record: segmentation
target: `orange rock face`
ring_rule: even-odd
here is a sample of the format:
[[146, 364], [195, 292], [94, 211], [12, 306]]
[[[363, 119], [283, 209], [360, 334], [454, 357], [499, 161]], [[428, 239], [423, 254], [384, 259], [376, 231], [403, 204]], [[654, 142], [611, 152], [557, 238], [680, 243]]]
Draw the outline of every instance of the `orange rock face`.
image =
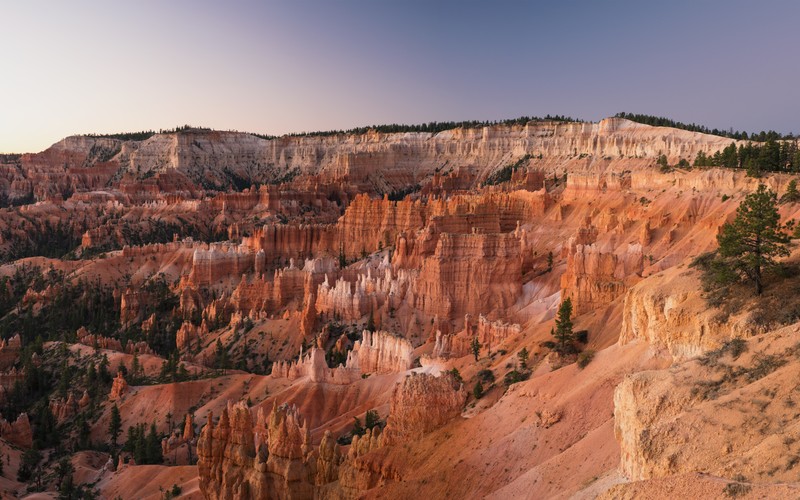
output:
[[125, 395], [128, 390], [128, 385], [121, 371], [117, 375], [113, 381], [111, 391], [109, 395], [109, 400], [119, 400]]
[[609, 244], [596, 243], [593, 236], [597, 229], [589, 227], [579, 231], [578, 236], [570, 241], [566, 249], [567, 265], [566, 271], [561, 277], [562, 297], [571, 297], [575, 314], [583, 314], [611, 302], [624, 294], [627, 289], [626, 281], [641, 275], [643, 267], [643, 252], [641, 244], [630, 244], [620, 251]]
[[14, 422], [9, 422], [0, 416], [0, 437], [12, 444], [25, 448], [30, 448], [33, 444], [33, 434], [29, 418], [26, 413], [21, 413]]
[[402, 443], [418, 439], [460, 415], [466, 401], [466, 390], [449, 374], [438, 377], [414, 373], [405, 378], [403, 382], [395, 387], [391, 397], [390, 412], [383, 441], [388, 444]]
[[201, 487], [207, 498], [219, 499], [226, 498], [258, 499], [275, 498], [309, 498], [312, 494], [313, 488], [308, 475], [309, 451], [309, 437], [307, 428], [301, 424], [296, 411], [283, 407], [277, 407], [267, 416], [260, 411], [255, 426], [250, 411], [244, 404], [228, 405], [215, 427], [211, 421], [202, 429], [198, 442], [198, 465]]

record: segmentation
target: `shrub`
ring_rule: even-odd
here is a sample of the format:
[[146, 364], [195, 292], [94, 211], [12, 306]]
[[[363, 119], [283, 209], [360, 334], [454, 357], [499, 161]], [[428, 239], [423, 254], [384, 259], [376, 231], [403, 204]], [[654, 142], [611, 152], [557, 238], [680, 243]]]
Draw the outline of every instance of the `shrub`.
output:
[[504, 380], [505, 385], [508, 386], [528, 379], [531, 373], [527, 372], [523, 372], [516, 370], [512, 370], [505, 375]]
[[365, 420], [365, 429], [371, 429], [375, 427], [381, 427], [382, 423], [379, 415], [377, 411], [373, 409], [366, 411]]
[[477, 375], [480, 381], [486, 383], [494, 383], [495, 379], [494, 373], [489, 369], [484, 369], [479, 371]]
[[462, 384], [463, 384], [463, 379], [459, 372], [457, 368], [453, 368], [450, 370], [446, 372], [449, 373], [453, 376], [457, 383]]
[[743, 484], [747, 481], [747, 478], [740, 474], [733, 477], [734, 482], [728, 483], [724, 488], [723, 492], [727, 497], [734, 498], [741, 496], [747, 495], [751, 490], [751, 486], [747, 484]]
[[580, 369], [585, 368], [593, 359], [595, 352], [592, 350], [588, 350], [580, 353], [577, 358], [577, 364]]
[[477, 380], [473, 389], [473, 394], [476, 400], [477, 399], [481, 399], [484, 394], [484, 390], [483, 385], [482, 385], [480, 380]]

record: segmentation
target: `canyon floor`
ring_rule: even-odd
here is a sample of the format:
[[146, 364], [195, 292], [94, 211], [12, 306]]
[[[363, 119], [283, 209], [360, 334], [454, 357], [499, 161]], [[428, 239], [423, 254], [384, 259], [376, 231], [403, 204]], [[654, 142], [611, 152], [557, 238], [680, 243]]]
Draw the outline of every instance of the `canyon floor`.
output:
[[[717, 249], [718, 230], [760, 184], [783, 196], [794, 176], [775, 172], [755, 179], [739, 169], [688, 167], [699, 154], [712, 156], [737, 140], [611, 118], [595, 123], [536, 121], [427, 132], [304, 135], [266, 139], [247, 134], [189, 128], [139, 139], [80, 136], [66, 138], [41, 153], [0, 156], [0, 495], [4, 498], [175, 498], [687, 498], [786, 498], [800, 496], [800, 290], [798, 241], [780, 262], [787, 273], [767, 277], [764, 295], [757, 297], [746, 287], [733, 288], [726, 300], [714, 300], [701, 260]], [[564, 302], [572, 305], [570, 352], [558, 352], [552, 333]], [[779, 204], [781, 221], [800, 220], [800, 204], [791, 200]]]

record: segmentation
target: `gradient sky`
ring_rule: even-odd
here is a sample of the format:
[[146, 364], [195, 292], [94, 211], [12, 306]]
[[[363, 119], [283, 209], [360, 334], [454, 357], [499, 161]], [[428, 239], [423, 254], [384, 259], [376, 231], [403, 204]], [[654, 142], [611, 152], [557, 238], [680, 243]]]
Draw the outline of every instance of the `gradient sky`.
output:
[[647, 113], [719, 128], [800, 132], [800, 64], [800, 1], [639, 1], [404, 1], [356, 0], [228, 1], [138, 0], [134, 2], [0, 0], [0, 152], [39, 151], [70, 134], [168, 128], [184, 124], [275, 134], [386, 123], [417, 123], [435, 120], [498, 119], [527, 115], [564, 114], [595, 121], [620, 111]]

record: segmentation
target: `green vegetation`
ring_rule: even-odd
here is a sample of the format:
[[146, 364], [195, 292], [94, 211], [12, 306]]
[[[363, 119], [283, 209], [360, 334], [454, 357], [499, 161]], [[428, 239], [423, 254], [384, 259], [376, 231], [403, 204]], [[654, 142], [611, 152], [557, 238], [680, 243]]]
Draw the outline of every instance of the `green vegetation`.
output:
[[482, 186], [496, 185], [510, 181], [514, 172], [530, 160], [531, 154], [527, 154], [522, 157], [512, 164], [509, 164], [494, 172], [483, 182]]
[[573, 330], [573, 324], [571, 318], [573, 308], [571, 298], [567, 297], [561, 303], [557, 312], [557, 316], [555, 322], [555, 328], [550, 331], [555, 340], [555, 345], [554, 350], [562, 355], [570, 354], [574, 354], [576, 350], [574, 345], [575, 337]]
[[7, 193], [3, 191], [4, 192], [0, 192], [0, 209], [5, 208], [14, 207], [31, 204], [36, 201], [35, 197], [32, 191], [21, 197], [11, 199]]
[[789, 183], [786, 191], [779, 201], [782, 203], [794, 203], [800, 201], [800, 192], [797, 187], [797, 181], [793, 179]]
[[474, 337], [472, 341], [471, 340], [470, 348], [476, 362], [479, 360], [480, 351], [481, 349], [481, 345], [477, 337]]
[[229, 358], [228, 349], [224, 347], [220, 340], [221, 339], [217, 339], [215, 347], [214, 367], [218, 369], [230, 369], [231, 366]]
[[763, 292], [763, 273], [776, 266], [775, 257], [789, 255], [788, 245], [790, 237], [784, 232], [785, 226], [780, 223], [780, 216], [777, 210], [777, 195], [761, 183], [756, 192], [748, 195], [738, 208], [734, 221], [723, 225], [717, 238], [719, 245], [719, 255], [723, 262], [735, 275], [739, 275], [752, 282], [758, 296]]
[[112, 449], [116, 449], [117, 445], [117, 439], [121, 432], [121, 418], [119, 410], [115, 403], [112, 408], [108, 431], [111, 439], [111, 443]]
[[156, 132], [151, 130], [146, 131], [113, 133], [107, 134], [84, 134], [85, 137], [98, 138], [104, 138], [121, 140], [125, 141], [129, 140], [134, 141], [142, 141], [148, 139], [156, 134]]
[[444, 373], [448, 373], [452, 375], [456, 383], [461, 384], [465, 383], [458, 369], [454, 367], [450, 370], [449, 370]]
[[[51, 268], [43, 274], [39, 267], [22, 266], [17, 268], [13, 276], [0, 278], [0, 338], [8, 338], [19, 332], [24, 344], [32, 342], [38, 338], [45, 340], [75, 340], [75, 332], [82, 326], [93, 332], [116, 332], [120, 327], [118, 315], [115, 310], [115, 303], [112, 287], [101, 284], [99, 280], [92, 282], [80, 280], [74, 283], [65, 278], [64, 272]], [[22, 298], [28, 289], [38, 293], [49, 289], [49, 299], [41, 303], [34, 301], [22, 303]]]
[[405, 187], [387, 193], [387, 196], [390, 201], [399, 201], [405, 199], [405, 197], [421, 190], [421, 185], [417, 183], [417, 184], [405, 186]]
[[36, 480], [41, 486], [42, 475], [43, 473], [40, 464], [43, 458], [41, 452], [35, 449], [27, 449], [22, 455], [20, 466], [17, 475], [17, 480], [21, 482], [27, 482], [33, 479]]
[[578, 355], [577, 362], [577, 366], [581, 369], [583, 369], [593, 360], [595, 352], [592, 350], [587, 350], [582, 352]]
[[187, 132], [200, 132], [198, 131], [208, 132], [213, 129], [188, 125], [178, 126], [172, 129], [161, 129], [157, 132], [152, 130], [133, 132], [127, 132], [104, 134], [84, 134], [84, 137], [116, 139], [126, 141], [142, 141], [150, 138], [158, 133], [163, 134]]
[[751, 485], [747, 484], [747, 478], [740, 474], [738, 474], [724, 487], [723, 492], [726, 497], [735, 498], [742, 496], [746, 496], [752, 489]]
[[149, 432], [146, 432], [147, 425], [143, 423], [128, 428], [127, 439], [123, 450], [131, 453], [137, 465], [150, 464], [159, 464], [163, 463], [163, 459], [161, 441], [163, 436], [157, 433], [155, 423], [151, 423], [149, 427]]
[[473, 390], [473, 394], [475, 398], [475, 399], [479, 399], [483, 397], [484, 393], [484, 389], [482, 384], [480, 380], [477, 380], [475, 384]]
[[518, 361], [519, 363], [519, 367], [523, 370], [527, 370], [528, 366], [527, 367], [527, 362], [529, 357], [529, 353], [527, 348], [523, 347], [517, 354]]
[[769, 139], [762, 144], [752, 143], [737, 146], [733, 143], [710, 157], [702, 152], [698, 153], [694, 161], [694, 167], [721, 167], [746, 170], [749, 176], [758, 177], [765, 172], [785, 172], [789, 173], [800, 172], [800, 152], [796, 142], [792, 141], [779, 142], [774, 139]]
[[341, 445], [347, 445], [351, 443], [354, 436], [363, 436], [367, 431], [377, 427], [379, 429], [385, 427], [386, 422], [381, 420], [377, 410], [371, 409], [365, 413], [365, 423], [362, 425], [361, 419], [354, 417], [354, 422], [351, 431], [337, 438], [337, 442]]
[[543, 118], [539, 117], [523, 116], [518, 118], [495, 121], [460, 121], [432, 122], [415, 125], [394, 124], [365, 126], [344, 130], [339, 130], [308, 132], [287, 134], [291, 137], [316, 136], [329, 136], [346, 134], [355, 135], [362, 135], [370, 132], [389, 133], [424, 132], [436, 134], [443, 131], [461, 128], [470, 129], [496, 125], [524, 125], [530, 122], [545, 121], [576, 122], [582, 122], [582, 120], [560, 115], [548, 115]]
[[69, 222], [63, 221], [53, 224], [48, 219], [41, 222], [35, 222], [27, 221], [23, 223], [26, 238], [22, 239], [10, 228], [0, 233], [0, 240], [16, 242], [7, 250], [0, 253], [0, 263], [12, 261], [33, 256], [42, 256], [52, 258], [61, 258], [76, 248], [81, 245], [81, 228], [86, 226], [79, 224], [74, 228]]
[[507, 373], [504, 378], [504, 384], [507, 386], [526, 380], [530, 377], [530, 371], [522, 371], [515, 369]]
[[783, 135], [774, 131], [762, 132], [750, 135], [746, 132], [742, 132], [730, 130], [710, 129], [704, 126], [695, 124], [687, 124], [666, 118], [651, 115], [620, 112], [613, 116], [653, 126], [676, 128], [689, 131], [715, 135], [740, 140], [766, 141], [770, 139], [775, 140], [786, 138], [790, 138], [794, 137], [790, 135]]
[[483, 369], [478, 372], [477, 376], [483, 383], [490, 384], [495, 381], [495, 376], [491, 369]]

